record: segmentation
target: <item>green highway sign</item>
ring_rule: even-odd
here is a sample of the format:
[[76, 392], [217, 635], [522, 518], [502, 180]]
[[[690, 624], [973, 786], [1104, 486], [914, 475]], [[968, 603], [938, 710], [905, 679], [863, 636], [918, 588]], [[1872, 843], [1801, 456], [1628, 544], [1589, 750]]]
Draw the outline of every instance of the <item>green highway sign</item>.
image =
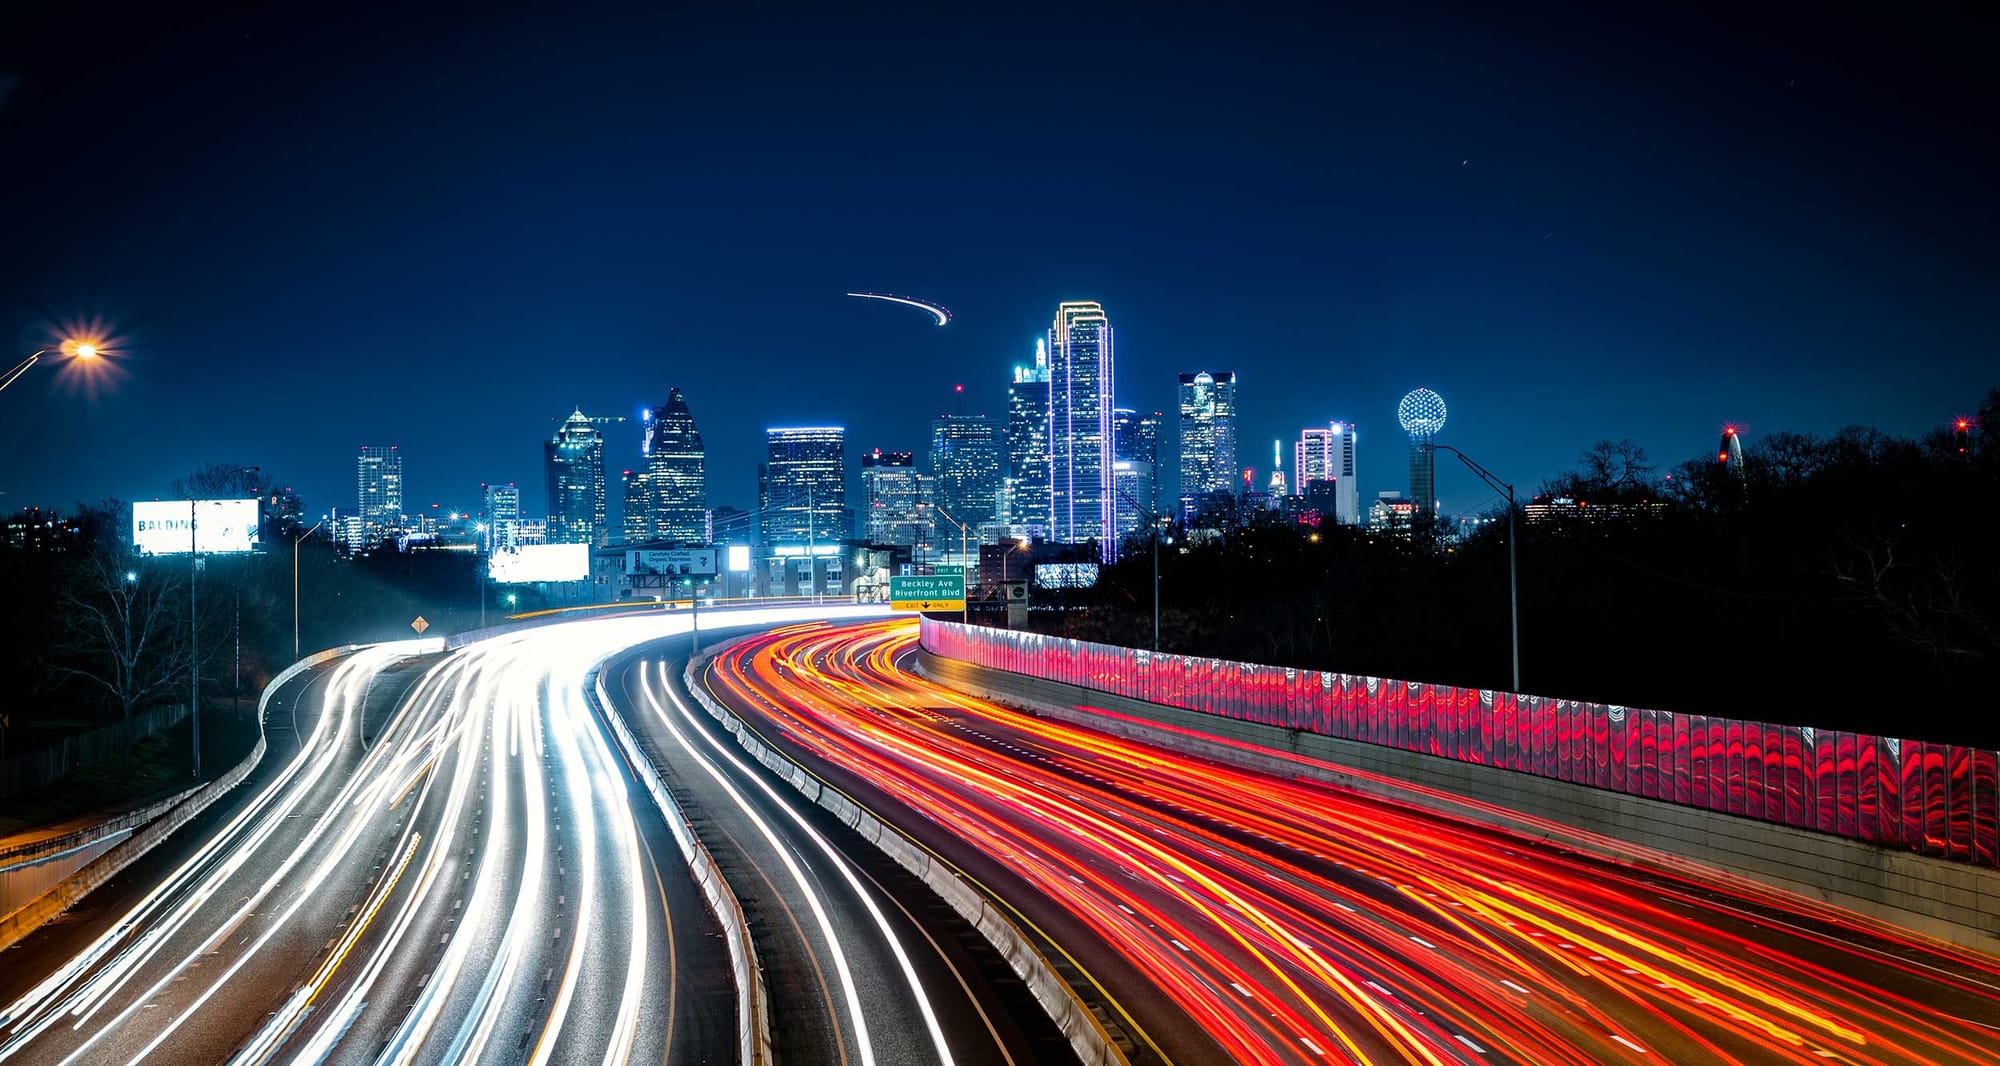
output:
[[898, 611], [961, 611], [965, 609], [965, 587], [963, 574], [923, 576], [890, 576], [890, 607]]
[[934, 575], [939, 576], [963, 576], [966, 568], [960, 564], [938, 564], [933, 567]]

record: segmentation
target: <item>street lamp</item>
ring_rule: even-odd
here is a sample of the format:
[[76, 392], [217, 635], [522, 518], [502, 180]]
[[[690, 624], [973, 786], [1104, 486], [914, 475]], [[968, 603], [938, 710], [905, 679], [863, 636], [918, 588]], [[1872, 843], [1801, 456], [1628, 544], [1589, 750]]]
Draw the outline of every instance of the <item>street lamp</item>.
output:
[[38, 363], [42, 356], [51, 352], [61, 351], [74, 359], [88, 362], [100, 358], [103, 354], [98, 345], [90, 342], [72, 340], [53, 347], [46, 347], [31, 354], [0, 377], [0, 391], [12, 384]]
[[1002, 559], [1002, 580], [1004, 585], [1007, 580], [1007, 557], [1017, 551], [1026, 552], [1030, 546], [1029, 538], [1022, 537], [1013, 545], [1009, 546], [1003, 554]]
[[1426, 451], [1445, 450], [1456, 456], [1464, 465], [1478, 476], [1491, 488], [1505, 493], [1507, 501], [1510, 620], [1510, 641], [1512, 657], [1513, 692], [1521, 692], [1519, 667], [1518, 614], [1518, 589], [1516, 559], [1515, 512], [1515, 490], [1513, 485], [1500, 481], [1497, 477], [1454, 447], [1427, 443], [1420, 447]]
[[1160, 587], [1159, 554], [1161, 514], [1144, 506], [1127, 490], [1119, 489], [1119, 493], [1136, 509], [1146, 514], [1150, 533], [1153, 568], [1152, 582], [1153, 602], [1153, 650], [1156, 654], [1160, 649], [1160, 610], [1161, 606]]
[[[968, 576], [965, 572], [968, 562], [968, 527], [949, 514], [941, 505], [934, 502], [930, 504], [950, 523], [957, 526], [961, 533], [961, 576], [962, 594], [970, 590], [966, 588]], [[969, 597], [962, 598], [962, 624], [969, 624]]]
[[299, 548], [303, 540], [309, 538], [326, 521], [322, 519], [294, 540], [294, 655], [295, 663], [300, 657], [300, 615]]

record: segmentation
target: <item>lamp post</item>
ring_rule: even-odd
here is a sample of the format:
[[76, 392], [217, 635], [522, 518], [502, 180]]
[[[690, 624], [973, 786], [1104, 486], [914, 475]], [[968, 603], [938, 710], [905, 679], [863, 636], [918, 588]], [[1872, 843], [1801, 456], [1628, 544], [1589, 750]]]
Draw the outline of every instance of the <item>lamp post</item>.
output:
[[97, 345], [87, 342], [66, 341], [61, 345], [54, 347], [46, 347], [31, 354], [0, 377], [0, 390], [4, 390], [37, 364], [42, 356], [53, 351], [64, 351], [75, 359], [87, 361], [99, 358], [102, 354]]
[[[970, 590], [965, 588], [968, 576], [965, 572], [968, 555], [968, 527], [949, 514], [943, 506], [936, 503], [930, 504], [950, 523], [957, 526], [961, 533], [961, 576], [962, 594]], [[969, 597], [962, 598], [962, 624], [969, 624]]]
[[1146, 514], [1149, 527], [1153, 568], [1152, 580], [1153, 604], [1153, 652], [1160, 651], [1161, 608], [1159, 560], [1160, 528], [1161, 514], [1144, 506], [1128, 491], [1120, 489], [1119, 494], [1136, 509]]
[[312, 535], [326, 520], [322, 519], [294, 540], [294, 658], [296, 662], [300, 657], [300, 585], [299, 577], [300, 545], [304, 539], [309, 539]]
[[1026, 552], [1030, 545], [1029, 540], [1024, 537], [1018, 539], [1016, 543], [1007, 548], [1002, 557], [1002, 578], [1003, 584], [1007, 583], [1007, 558], [1016, 551]]
[[1518, 629], [1518, 593], [1515, 524], [1515, 490], [1513, 485], [1500, 481], [1497, 477], [1454, 447], [1430, 443], [1422, 446], [1427, 451], [1444, 450], [1453, 454], [1469, 469], [1482, 479], [1489, 487], [1505, 493], [1507, 500], [1507, 536], [1509, 573], [1510, 637], [1513, 691], [1521, 692]]

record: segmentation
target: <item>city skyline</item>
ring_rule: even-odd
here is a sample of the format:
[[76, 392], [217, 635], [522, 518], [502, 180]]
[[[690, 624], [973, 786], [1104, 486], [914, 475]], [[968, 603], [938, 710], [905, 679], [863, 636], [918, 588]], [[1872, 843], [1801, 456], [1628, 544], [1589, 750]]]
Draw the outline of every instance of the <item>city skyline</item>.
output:
[[[1781, 39], [1822, 34], [1825, 51], [1690, 16], [1548, 15], [1547, 38], [1594, 42], [1553, 56], [1532, 34], [1496, 33], [1472, 12], [1433, 20], [1421, 49], [1400, 43], [1395, 15], [1328, 15], [1322, 20], [1079, 17], [1126, 43], [1102, 68], [1048, 80], [1043, 49], [1011, 47], [946, 17], [921, 31], [932, 47], [893, 47], [807, 19], [798, 38], [748, 50], [723, 15], [597, 28], [527, 15], [551, 60], [524, 71], [481, 43], [522, 25], [410, 16], [396, 28], [425, 58], [378, 50], [372, 21], [280, 13], [183, 13], [92, 27], [88, 71], [61, 61], [80, 16], [48, 11], [1, 56], [0, 139], [18, 159], [94, 158], [108, 145], [147, 161], [148, 182], [95, 190], [62, 167], [21, 167], [0, 176], [0, 211], [25, 254], [0, 265], [0, 337], [25, 356], [55, 322], [106, 319], [125, 341], [119, 377], [90, 397], [42, 366], [7, 390], [0, 451], [57, 456], [0, 471], [8, 508], [151, 496], [203, 461], [258, 463], [319, 509], [346, 496], [353, 441], [396, 440], [409, 456], [409, 505], [469, 506], [481, 480], [540, 481], [536, 426], [574, 406], [634, 418], [671, 383], [702, 399], [712, 505], [749, 505], [763, 425], [837, 420], [860, 441], [912, 448], [961, 382], [968, 411], [1003, 412], [1006, 371], [1031, 350], [1051, 300], [1091, 297], [1118, 316], [1121, 406], [1171, 411], [1172, 372], [1223, 364], [1244, 375], [1242, 441], [1264, 441], [1339, 417], [1382, 444], [1361, 455], [1362, 499], [1407, 477], [1392, 437], [1394, 400], [1419, 379], [1455, 400], [1453, 440], [1517, 483], [1533, 484], [1599, 437], [1636, 439], [1664, 464], [1703, 454], [1723, 425], [1829, 433], [1854, 422], [1912, 435], [1945, 422], [1988, 385], [1993, 225], [1976, 176], [1991, 171], [1966, 90], [1935, 65], [1904, 63], [1893, 95], [1841, 58], [1875, 51], [1875, 39], [1838, 22], [1784, 26]], [[525, 156], [510, 124], [453, 124], [461, 141], [446, 153], [430, 138], [432, 72], [449, 68], [466, 99], [549, 106], [556, 141]], [[1043, 147], [1049, 118], [1083, 109], [1108, 120], [1078, 167], [998, 180]], [[329, 157], [321, 177], [262, 181], [264, 161], [364, 145]], [[629, 92], [601, 100], [573, 76], [613, 58], [636, 75]], [[1491, 495], [1461, 470], [1438, 471], [1444, 512], [1475, 508]], [[301, 111], [316, 54], [351, 111]], [[953, 309], [948, 326], [912, 307], [846, 297], [852, 291], [915, 293]], [[1769, 57], [1700, 78], [1675, 58], [1718, 51]], [[796, 107], [753, 136], [743, 117], [764, 91]], [[711, 117], [658, 106], [691, 85], [722, 101]], [[1880, 226], [1817, 226], [1830, 204], [1860, 205]], [[1089, 241], [1052, 241], [1046, 221], [1081, 212]], [[611, 470], [640, 466], [636, 434], [606, 444]], [[765, 88], [743, 53], [792, 72]], [[709, 54], [678, 44], [706, 32], [733, 43]], [[1863, 157], [1840, 147], [1865, 136], [1894, 148]], [[1196, 41], [1211, 62], [1195, 73], [1176, 60]], [[1376, 87], [1369, 109], [1339, 106], [1359, 84]], [[125, 115], [107, 102], [140, 96], [157, 110]], [[580, 170], [538, 162], [553, 158], [620, 160]], [[681, 149], [715, 165], [675, 166]], [[269, 233], [295, 234], [272, 256]]]

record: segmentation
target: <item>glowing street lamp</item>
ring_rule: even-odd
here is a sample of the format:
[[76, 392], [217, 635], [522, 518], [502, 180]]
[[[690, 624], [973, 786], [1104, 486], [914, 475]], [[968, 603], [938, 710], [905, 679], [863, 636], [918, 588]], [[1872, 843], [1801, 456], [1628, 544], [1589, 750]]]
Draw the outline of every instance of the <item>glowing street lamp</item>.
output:
[[40, 361], [41, 357], [52, 352], [57, 352], [74, 360], [86, 363], [102, 359], [106, 352], [96, 343], [88, 340], [66, 339], [59, 344], [43, 348], [31, 354], [0, 377], [0, 391], [12, 384]]

